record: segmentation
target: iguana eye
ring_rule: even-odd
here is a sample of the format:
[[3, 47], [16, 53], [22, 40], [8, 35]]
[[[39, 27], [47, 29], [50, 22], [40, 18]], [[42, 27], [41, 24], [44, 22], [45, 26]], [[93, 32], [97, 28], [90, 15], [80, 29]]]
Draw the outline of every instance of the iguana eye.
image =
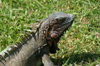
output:
[[62, 18], [57, 21], [62, 22], [63, 22], [67, 19], [64, 18]]
[[56, 20], [58, 23], [58, 18]]

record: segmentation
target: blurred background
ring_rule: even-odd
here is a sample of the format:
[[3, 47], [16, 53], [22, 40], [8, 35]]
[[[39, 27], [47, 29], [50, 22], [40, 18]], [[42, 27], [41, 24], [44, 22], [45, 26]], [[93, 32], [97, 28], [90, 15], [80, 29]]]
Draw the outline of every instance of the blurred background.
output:
[[100, 63], [100, 0], [0, 0], [0, 51], [1, 51], [7, 47], [9, 45], [17, 43], [15, 42], [20, 42], [20, 36], [25, 34], [26, 32], [23, 30], [27, 28], [25, 25], [29, 25], [36, 22], [36, 20], [41, 20], [48, 16], [51, 13], [62, 12], [74, 15], [75, 19], [72, 26], [69, 30], [64, 33], [64, 36], [62, 36], [58, 44], [60, 50], [55, 54], [50, 55], [50, 57], [54, 63], [55, 65], [60, 66], [94, 66]]

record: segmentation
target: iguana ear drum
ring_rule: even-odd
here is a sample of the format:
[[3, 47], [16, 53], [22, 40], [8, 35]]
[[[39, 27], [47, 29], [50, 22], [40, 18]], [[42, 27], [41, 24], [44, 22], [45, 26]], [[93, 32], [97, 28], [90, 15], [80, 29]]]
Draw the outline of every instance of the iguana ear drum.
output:
[[51, 37], [53, 38], [57, 38], [58, 34], [57, 35], [58, 32], [57, 31], [53, 31], [53, 33], [51, 33]]

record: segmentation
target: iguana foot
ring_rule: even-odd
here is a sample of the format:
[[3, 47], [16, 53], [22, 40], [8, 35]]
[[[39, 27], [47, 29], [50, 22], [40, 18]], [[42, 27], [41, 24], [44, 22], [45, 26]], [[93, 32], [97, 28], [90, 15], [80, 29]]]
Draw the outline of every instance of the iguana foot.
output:
[[44, 65], [45, 66], [55, 66], [47, 54], [44, 54], [42, 58], [42, 62]]

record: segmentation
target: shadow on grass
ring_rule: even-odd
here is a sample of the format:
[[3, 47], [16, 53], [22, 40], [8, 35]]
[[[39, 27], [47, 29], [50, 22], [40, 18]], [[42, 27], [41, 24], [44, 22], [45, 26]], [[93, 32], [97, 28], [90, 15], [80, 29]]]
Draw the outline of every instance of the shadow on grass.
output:
[[87, 61], [87, 63], [91, 61], [92, 62], [98, 59], [99, 57], [100, 59], [100, 54], [86, 53], [76, 54], [78, 53], [74, 54], [74, 53], [70, 55], [70, 57], [67, 56], [63, 58], [59, 57], [56, 59], [51, 58], [55, 65], [59, 66], [63, 66], [61, 65], [65, 63], [70, 64], [74, 64], [74, 63], [78, 64], [82, 62], [82, 63], [86, 63]]

